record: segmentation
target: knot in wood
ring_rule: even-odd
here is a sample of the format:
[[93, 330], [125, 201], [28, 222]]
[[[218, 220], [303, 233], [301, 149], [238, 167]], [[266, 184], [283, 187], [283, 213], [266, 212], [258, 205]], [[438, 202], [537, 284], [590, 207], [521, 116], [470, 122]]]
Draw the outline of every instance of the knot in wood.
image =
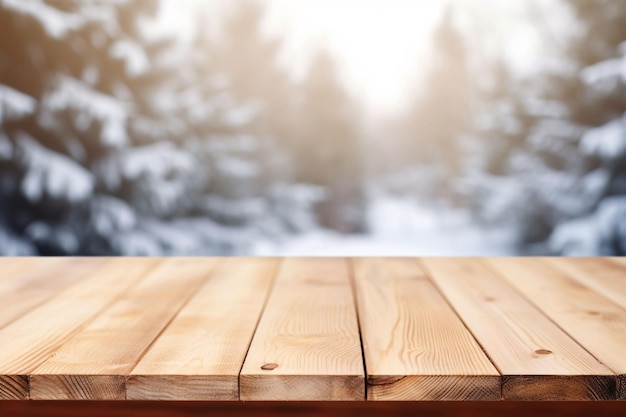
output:
[[534, 351], [536, 352], [535, 353], [539, 355], [548, 355], [553, 353], [552, 351], [545, 349], [538, 349]]
[[262, 371], [263, 370], [265, 370], [270, 371], [276, 369], [279, 365], [275, 363], [267, 363], [261, 366]]

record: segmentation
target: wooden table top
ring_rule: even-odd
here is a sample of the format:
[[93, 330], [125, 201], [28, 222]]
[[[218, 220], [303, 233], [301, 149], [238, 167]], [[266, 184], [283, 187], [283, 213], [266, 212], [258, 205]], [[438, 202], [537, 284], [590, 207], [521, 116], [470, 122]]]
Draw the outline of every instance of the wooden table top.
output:
[[98, 400], [306, 401], [313, 400], [589, 400], [626, 399], [626, 259], [614, 258], [555, 259], [551, 258], [71, 258], [0, 258], [0, 399], [37, 400], [85, 399]]

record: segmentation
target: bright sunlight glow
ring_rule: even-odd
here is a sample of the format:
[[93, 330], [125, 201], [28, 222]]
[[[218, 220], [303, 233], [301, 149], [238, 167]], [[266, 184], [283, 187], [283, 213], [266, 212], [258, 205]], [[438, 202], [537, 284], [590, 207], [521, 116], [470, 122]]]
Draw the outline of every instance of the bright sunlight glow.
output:
[[[470, 42], [488, 52], [498, 48], [505, 50], [503, 55], [518, 73], [527, 74], [538, 70], [536, 62], [546, 62], [546, 57], [550, 57], [549, 45], [542, 43], [546, 30], [559, 32], [564, 25], [563, 13], [556, 13], [554, 8], [561, 4], [556, 0], [532, 0], [514, 1], [488, 0], [261, 0], [267, 9], [266, 32], [283, 38], [283, 64], [298, 78], [305, 74], [310, 55], [319, 47], [327, 47], [337, 59], [342, 76], [348, 88], [367, 110], [373, 113], [392, 114], [401, 110], [410, 96], [409, 92], [418, 88], [420, 76], [428, 69], [430, 37], [448, 3], [456, 5], [458, 23], [472, 25], [477, 37]], [[179, 0], [163, 2], [162, 25], [164, 29], [184, 36], [189, 33], [199, 10], [208, 21], [206, 27], [218, 27], [220, 20], [235, 2], [227, 0]], [[559, 16], [560, 21], [550, 18], [550, 28], [536, 22], [538, 14]]]

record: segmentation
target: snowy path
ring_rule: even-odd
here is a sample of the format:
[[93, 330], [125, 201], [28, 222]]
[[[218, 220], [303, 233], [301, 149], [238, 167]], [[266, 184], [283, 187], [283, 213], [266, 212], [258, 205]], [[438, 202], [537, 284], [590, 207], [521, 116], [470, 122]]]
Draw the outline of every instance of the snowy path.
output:
[[371, 233], [362, 235], [342, 235], [326, 230], [316, 230], [278, 244], [259, 245], [255, 251], [255, 255], [272, 256], [502, 256], [513, 255], [514, 251], [507, 235], [501, 232], [497, 234], [476, 228], [465, 214], [453, 212], [445, 212], [419, 208], [415, 204], [403, 199], [390, 199], [386, 198], [373, 203], [368, 214]]

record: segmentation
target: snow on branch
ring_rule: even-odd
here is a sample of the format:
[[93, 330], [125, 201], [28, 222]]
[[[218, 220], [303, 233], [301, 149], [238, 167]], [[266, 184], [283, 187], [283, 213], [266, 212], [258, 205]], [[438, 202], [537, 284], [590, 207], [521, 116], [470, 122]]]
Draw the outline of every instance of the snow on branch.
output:
[[587, 256], [591, 254], [608, 255], [613, 254], [616, 246], [622, 250], [626, 250], [626, 227], [623, 220], [626, 215], [626, 197], [620, 196], [606, 199], [592, 215], [564, 223], [557, 227], [551, 237], [549, 243], [551, 250], [559, 254], [571, 256]]
[[96, 120], [101, 123], [102, 128], [101, 135], [101, 142], [105, 145], [118, 148], [125, 145], [128, 140], [126, 128], [129, 112], [129, 106], [121, 100], [97, 91], [82, 82], [66, 77], [59, 77], [56, 88], [44, 98], [43, 103], [44, 108], [58, 112], [69, 110], [74, 110], [87, 117], [90, 121]]
[[598, 157], [604, 160], [609, 161], [617, 159], [626, 154], [626, 112], [623, 117], [613, 120], [602, 126], [590, 129], [583, 135], [581, 142], [581, 149], [586, 155]]
[[136, 42], [128, 40], [119, 40], [112, 46], [111, 53], [112, 57], [123, 60], [126, 64], [126, 70], [129, 75], [134, 76], [138, 76], [147, 72], [150, 68], [150, 63], [147, 55], [144, 49]]
[[188, 153], [178, 149], [173, 144], [166, 142], [131, 149], [111, 156], [101, 162], [98, 171], [102, 175], [102, 179], [107, 187], [112, 190], [116, 189], [125, 181], [135, 181], [148, 178], [153, 179], [167, 179], [174, 172], [189, 174], [193, 172], [196, 162], [193, 156]]
[[617, 58], [606, 60], [590, 66], [582, 70], [581, 73], [582, 80], [587, 84], [593, 87], [610, 90], [616, 85], [621, 82], [626, 84], [626, 42], [623, 42], [620, 47], [621, 56]]
[[532, 128], [528, 137], [528, 142], [534, 150], [548, 150], [557, 153], [562, 153], [564, 148], [570, 144], [577, 143], [581, 136], [585, 132], [584, 128], [575, 124], [570, 121], [562, 119], [542, 119]]
[[0, 0], [1, 4], [6, 8], [14, 12], [31, 17], [38, 21], [49, 35], [57, 39], [64, 38], [68, 32], [78, 29], [86, 22], [82, 16], [65, 12], [48, 4], [42, 0]]
[[32, 256], [36, 255], [35, 248], [30, 245], [26, 240], [21, 237], [16, 235], [0, 222], [0, 256]]
[[239, 198], [235, 199], [227, 198], [217, 195], [209, 195], [204, 198], [203, 205], [204, 211], [213, 219], [218, 219], [221, 223], [230, 224], [243, 224], [253, 219], [257, 219], [267, 211], [267, 202], [262, 197]]
[[134, 208], [143, 214], [158, 216], [170, 216], [186, 209], [191, 203], [195, 195], [192, 189], [202, 178], [202, 174], [197, 171], [197, 158], [189, 152], [182, 150], [167, 142], [155, 144], [132, 149], [110, 155], [97, 163], [95, 170], [98, 179], [110, 192], [117, 192], [125, 185], [130, 186], [130, 199]]
[[35, 99], [8, 86], [0, 84], [0, 124], [5, 120], [18, 119], [25, 116], [33, 114], [36, 108], [37, 104]]
[[27, 134], [19, 133], [17, 137], [18, 154], [21, 162], [26, 172], [21, 183], [21, 191], [24, 197], [32, 203], [40, 203], [45, 197], [75, 203], [84, 201], [91, 197], [94, 187], [94, 180], [90, 172], [72, 160], [68, 158], [43, 147]]
[[96, 232], [101, 236], [105, 236], [110, 237], [117, 233], [130, 231], [134, 230], [137, 225], [138, 221], [137, 215], [131, 206], [127, 203], [114, 197], [105, 195], [96, 195], [90, 201], [90, 207], [91, 223]]

